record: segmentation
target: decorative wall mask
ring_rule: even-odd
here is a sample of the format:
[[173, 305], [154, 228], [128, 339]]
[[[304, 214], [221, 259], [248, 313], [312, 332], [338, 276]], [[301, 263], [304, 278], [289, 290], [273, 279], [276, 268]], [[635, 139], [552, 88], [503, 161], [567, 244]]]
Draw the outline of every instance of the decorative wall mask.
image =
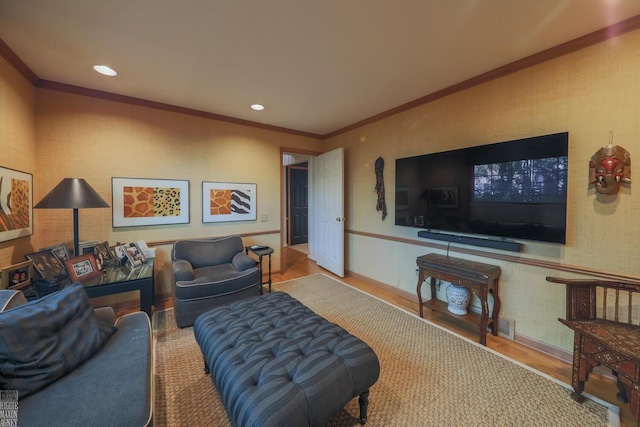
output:
[[384, 161], [382, 157], [376, 158], [374, 169], [376, 178], [376, 182], [375, 191], [378, 195], [376, 207], [376, 211], [382, 211], [382, 220], [386, 219], [387, 213], [387, 209], [385, 199], [385, 192], [383, 174], [384, 165]]
[[597, 192], [604, 194], [616, 194], [620, 188], [620, 183], [631, 184], [630, 173], [630, 153], [625, 149], [617, 145], [609, 144], [596, 152], [592, 157], [589, 163], [590, 172], [589, 177], [590, 184], [595, 182], [595, 188]]

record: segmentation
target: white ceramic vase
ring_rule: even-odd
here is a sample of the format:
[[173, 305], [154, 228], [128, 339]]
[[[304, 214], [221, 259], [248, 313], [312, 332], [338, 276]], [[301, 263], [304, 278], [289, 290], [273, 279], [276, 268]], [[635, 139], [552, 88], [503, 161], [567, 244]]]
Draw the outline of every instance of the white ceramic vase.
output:
[[465, 287], [451, 284], [446, 288], [446, 293], [448, 304], [447, 309], [452, 313], [459, 315], [465, 315], [468, 313], [467, 308], [470, 300], [470, 296], [469, 292]]

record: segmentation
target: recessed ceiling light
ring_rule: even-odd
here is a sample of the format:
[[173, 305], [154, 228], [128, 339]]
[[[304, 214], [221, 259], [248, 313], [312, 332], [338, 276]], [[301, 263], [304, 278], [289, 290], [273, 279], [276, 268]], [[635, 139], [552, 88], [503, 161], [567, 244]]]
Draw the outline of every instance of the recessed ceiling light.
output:
[[259, 111], [264, 110], [265, 107], [262, 105], [258, 104], [254, 104], [250, 107], [254, 110]]
[[111, 68], [107, 66], [103, 65], [94, 65], [93, 68], [95, 71], [101, 74], [108, 76], [116, 76], [117, 72]]

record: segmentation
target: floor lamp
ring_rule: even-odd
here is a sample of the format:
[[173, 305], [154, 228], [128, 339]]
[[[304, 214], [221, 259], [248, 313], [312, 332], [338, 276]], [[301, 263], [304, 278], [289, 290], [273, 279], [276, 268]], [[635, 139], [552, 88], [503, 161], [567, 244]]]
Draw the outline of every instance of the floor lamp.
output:
[[65, 178], [55, 187], [38, 203], [33, 208], [58, 209], [73, 209], [74, 245], [74, 256], [80, 256], [79, 252], [78, 223], [78, 209], [89, 208], [106, 208], [110, 207], [108, 203], [83, 179], [75, 178]]

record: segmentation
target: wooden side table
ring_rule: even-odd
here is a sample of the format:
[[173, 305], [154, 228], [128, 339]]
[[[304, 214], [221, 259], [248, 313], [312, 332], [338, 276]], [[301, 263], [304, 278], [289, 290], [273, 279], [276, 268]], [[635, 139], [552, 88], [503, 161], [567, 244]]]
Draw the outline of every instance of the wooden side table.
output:
[[[419, 276], [417, 286], [417, 294], [419, 302], [419, 315], [423, 318], [423, 307], [426, 306], [435, 311], [450, 315], [467, 323], [479, 326], [479, 341], [482, 345], [486, 345], [486, 338], [487, 328], [490, 327], [493, 335], [498, 336], [498, 319], [501, 302], [498, 294], [499, 278], [502, 270], [497, 266], [460, 259], [437, 254], [427, 254], [417, 258], [417, 265], [419, 269]], [[456, 315], [448, 311], [447, 303], [436, 298], [436, 290], [435, 279], [440, 279], [466, 288], [477, 296], [481, 302], [482, 314], [470, 313], [464, 316]], [[423, 301], [421, 290], [423, 284], [427, 277], [430, 277], [431, 299]], [[488, 297], [489, 292], [493, 295], [494, 302], [491, 316], [489, 316]]]
[[[261, 284], [260, 289], [260, 294], [263, 294], [262, 285], [268, 284], [268, 292], [271, 293], [272, 278], [271, 267], [271, 256], [274, 252], [274, 249], [267, 246], [261, 246], [257, 247], [253, 246], [245, 246], [245, 253], [247, 254], [250, 252], [258, 257], [257, 263], [259, 267]], [[262, 258], [268, 255], [268, 280], [263, 282], [263, 275]]]

